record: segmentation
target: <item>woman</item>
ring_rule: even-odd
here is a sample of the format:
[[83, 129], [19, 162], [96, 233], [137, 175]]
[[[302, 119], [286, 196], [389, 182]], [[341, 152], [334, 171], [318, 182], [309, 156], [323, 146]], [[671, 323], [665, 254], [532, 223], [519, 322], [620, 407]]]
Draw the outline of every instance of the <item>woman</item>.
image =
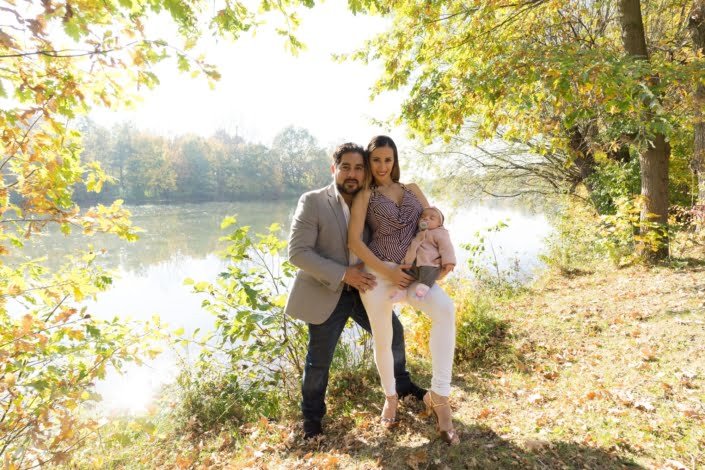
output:
[[[348, 237], [349, 248], [365, 263], [365, 269], [377, 276], [377, 287], [360, 294], [370, 320], [374, 344], [374, 356], [386, 398], [381, 419], [384, 426], [391, 428], [397, 424], [396, 411], [398, 403], [391, 350], [393, 301], [390, 295], [397, 287], [414, 289], [413, 278], [402, 270], [411, 266], [400, 264], [415, 235], [421, 213], [430, 204], [416, 184], [403, 184], [399, 182], [400, 173], [397, 148], [392, 139], [386, 136], [376, 136], [369, 143], [365, 157], [366, 169], [366, 186], [355, 197], [352, 205]], [[455, 342], [455, 310], [453, 302], [438, 285], [434, 285], [423, 300], [407, 294], [407, 303], [429, 315], [432, 321], [430, 340], [433, 373], [431, 389], [423, 398], [429, 413], [435, 415], [441, 438], [449, 444], [457, 444], [459, 439], [453, 427], [450, 407], [448, 402]], [[369, 245], [364, 244], [361, 237], [366, 221], [372, 233]], [[439, 277], [445, 276], [455, 265], [445, 265]]]

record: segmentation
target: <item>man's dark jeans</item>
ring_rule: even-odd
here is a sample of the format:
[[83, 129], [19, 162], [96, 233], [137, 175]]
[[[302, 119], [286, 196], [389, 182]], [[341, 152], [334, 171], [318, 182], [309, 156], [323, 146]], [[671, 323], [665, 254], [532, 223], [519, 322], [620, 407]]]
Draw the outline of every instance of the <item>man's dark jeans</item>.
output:
[[[348, 291], [344, 290], [338, 303], [330, 317], [323, 323], [319, 325], [309, 324], [309, 342], [303, 378], [301, 407], [305, 421], [311, 421], [320, 422], [326, 411], [325, 396], [329, 375], [329, 370], [336, 346], [347, 321], [350, 317], [366, 331], [371, 332], [369, 320], [358, 292], [354, 290]], [[402, 393], [411, 387], [411, 383], [409, 373], [406, 369], [405, 346], [402, 326], [395, 314], [392, 314], [393, 332], [392, 349], [397, 392]]]

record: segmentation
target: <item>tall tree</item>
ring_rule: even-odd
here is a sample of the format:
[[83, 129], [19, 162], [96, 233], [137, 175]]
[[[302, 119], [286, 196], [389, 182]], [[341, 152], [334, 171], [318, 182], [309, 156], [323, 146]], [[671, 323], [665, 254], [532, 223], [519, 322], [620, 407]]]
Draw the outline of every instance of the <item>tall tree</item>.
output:
[[[649, 222], [657, 222], [665, 235], [667, 231], [669, 201], [668, 196], [668, 175], [670, 152], [670, 146], [662, 132], [647, 132], [647, 148], [639, 154], [641, 177], [641, 193], [643, 197], [641, 215], [642, 224], [641, 231], [646, 236], [655, 229]], [[625, 51], [635, 60], [648, 62], [649, 58], [641, 9], [640, 0], [620, 0], [622, 36]], [[649, 110], [660, 106], [658, 95], [652, 91], [658, 85], [659, 79], [655, 74], [643, 78], [650, 83], [647, 92], [643, 96], [643, 104]], [[668, 244], [666, 239], [661, 243], [657, 243], [653, 252], [644, 251], [645, 255], [659, 259], [665, 258], [668, 254]], [[650, 126], [655, 117], [652, 113], [648, 112], [644, 116], [650, 121], [643, 124]], [[641, 245], [642, 251], [645, 245]]]
[[[694, 141], [693, 150], [692, 167], [697, 176], [698, 184], [697, 202], [701, 206], [705, 205], [705, 79], [701, 77], [695, 84], [694, 109], [695, 118], [693, 123], [694, 131]], [[694, 49], [701, 54], [705, 54], [705, 1], [699, 0], [695, 4], [689, 15], [688, 25], [691, 33]]]
[[126, 166], [129, 159], [136, 150], [133, 144], [133, 140], [135, 133], [135, 128], [129, 123], [125, 122], [118, 125], [113, 128], [113, 138], [107, 151], [107, 166], [115, 171], [114, 175], [117, 180], [120, 196], [125, 198], [126, 192]]
[[278, 133], [273, 140], [272, 150], [278, 158], [283, 171], [284, 185], [289, 192], [299, 192], [303, 189], [313, 189], [321, 180], [315, 176], [326, 173], [319, 170], [326, 167], [327, 156], [325, 150], [320, 147], [315, 137], [306, 129], [290, 126]]
[[194, 136], [184, 136], [171, 142], [169, 150], [169, 157], [176, 171], [176, 187], [179, 191], [179, 196], [189, 201], [200, 202], [213, 200], [215, 189], [215, 175], [212, 168], [211, 151], [206, 141], [202, 138]]

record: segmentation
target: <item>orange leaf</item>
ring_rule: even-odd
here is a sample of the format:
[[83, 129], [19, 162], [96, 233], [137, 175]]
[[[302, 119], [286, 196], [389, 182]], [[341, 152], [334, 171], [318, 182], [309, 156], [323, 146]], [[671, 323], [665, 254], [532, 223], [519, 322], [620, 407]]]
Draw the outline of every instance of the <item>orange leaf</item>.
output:
[[23, 334], [29, 333], [31, 329], [34, 322], [34, 318], [29, 314], [27, 314], [22, 317], [22, 324], [21, 328]]
[[180, 469], [187, 469], [193, 464], [194, 460], [193, 458], [187, 455], [179, 455], [181, 456], [177, 456], [176, 461], [175, 460], [176, 466]]

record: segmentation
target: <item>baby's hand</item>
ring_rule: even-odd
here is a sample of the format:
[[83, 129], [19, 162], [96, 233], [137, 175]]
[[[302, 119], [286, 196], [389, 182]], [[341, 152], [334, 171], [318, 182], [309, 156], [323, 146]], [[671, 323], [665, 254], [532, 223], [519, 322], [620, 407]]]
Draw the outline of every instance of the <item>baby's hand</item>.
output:
[[454, 270], [455, 264], [444, 264], [441, 269], [438, 279], [442, 279], [448, 274]]

